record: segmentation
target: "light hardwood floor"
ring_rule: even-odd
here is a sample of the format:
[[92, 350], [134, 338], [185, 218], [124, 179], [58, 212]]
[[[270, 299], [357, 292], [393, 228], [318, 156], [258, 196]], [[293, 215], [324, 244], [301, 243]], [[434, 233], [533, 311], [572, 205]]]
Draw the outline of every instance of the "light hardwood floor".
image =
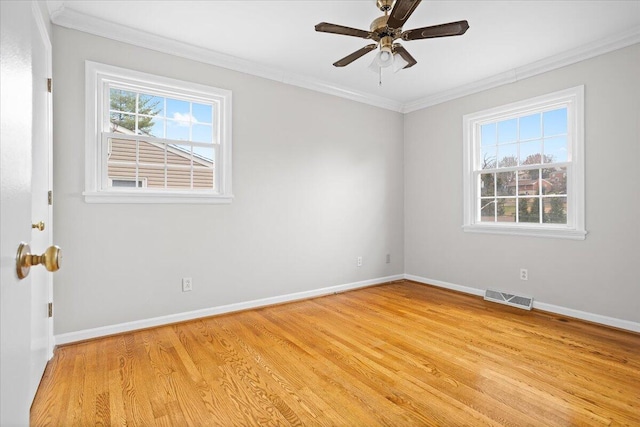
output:
[[137, 425], [142, 426], [270, 425], [405, 426], [555, 425], [560, 426], [640, 425], [640, 335], [536, 311], [530, 312], [486, 302], [480, 298], [404, 281], [309, 300], [208, 318], [59, 347], [48, 366], [30, 413], [33, 426]]

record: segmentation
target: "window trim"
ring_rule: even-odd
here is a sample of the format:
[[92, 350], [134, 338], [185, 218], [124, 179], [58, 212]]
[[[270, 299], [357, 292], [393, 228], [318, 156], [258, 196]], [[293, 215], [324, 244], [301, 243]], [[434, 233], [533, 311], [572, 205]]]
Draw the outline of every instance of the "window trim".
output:
[[[584, 240], [587, 233], [585, 225], [584, 118], [584, 85], [571, 88], [481, 111], [463, 116], [463, 230], [467, 232], [527, 236]], [[568, 115], [570, 160], [568, 161], [571, 171], [568, 175], [567, 188], [567, 225], [558, 224], [498, 223], [482, 223], [476, 220], [476, 201], [478, 196], [474, 178], [478, 152], [477, 145], [480, 124], [515, 116], [520, 117], [528, 113], [553, 106], [566, 106]]]
[[[231, 203], [233, 198], [232, 187], [232, 91], [195, 83], [183, 81], [85, 60], [85, 190], [83, 194], [86, 203], [185, 203], [226, 204]], [[114, 190], [104, 186], [108, 179], [103, 179], [104, 154], [103, 132], [102, 128], [103, 114], [108, 105], [108, 98], [105, 94], [104, 84], [111, 81], [138, 86], [149, 87], [171, 94], [180, 94], [196, 98], [214, 99], [219, 108], [220, 138], [218, 150], [220, 155], [216, 160], [216, 177], [219, 181], [218, 191], [199, 190], [176, 190], [128, 189], [118, 188]]]

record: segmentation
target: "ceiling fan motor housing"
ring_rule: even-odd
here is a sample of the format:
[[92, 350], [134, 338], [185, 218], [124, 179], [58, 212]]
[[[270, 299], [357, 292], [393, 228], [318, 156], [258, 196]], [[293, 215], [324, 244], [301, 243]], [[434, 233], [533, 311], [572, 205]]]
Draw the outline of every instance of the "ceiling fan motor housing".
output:
[[390, 37], [394, 40], [399, 37], [402, 30], [401, 28], [396, 29], [392, 29], [387, 26], [387, 22], [389, 18], [388, 14], [377, 18], [371, 23], [370, 27], [370, 31], [373, 35], [371, 38], [376, 41], [379, 41], [386, 37]]

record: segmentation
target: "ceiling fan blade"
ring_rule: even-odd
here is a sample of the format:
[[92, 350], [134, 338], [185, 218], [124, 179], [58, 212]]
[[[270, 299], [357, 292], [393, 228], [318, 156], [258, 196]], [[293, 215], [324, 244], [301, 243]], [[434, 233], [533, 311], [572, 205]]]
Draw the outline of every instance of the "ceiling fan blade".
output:
[[343, 67], [350, 64], [350, 63], [363, 56], [369, 52], [376, 49], [377, 44], [370, 44], [362, 48], [341, 59], [333, 64], [336, 67]]
[[397, 29], [402, 27], [414, 11], [419, 4], [420, 4], [421, 0], [396, 0], [395, 4], [390, 14], [387, 22], [387, 26], [394, 29]]
[[329, 23], [323, 22], [316, 25], [315, 28], [316, 31], [321, 32], [336, 34], [358, 37], [366, 39], [371, 38], [372, 33], [367, 31], [348, 27]]
[[431, 38], [454, 36], [463, 35], [469, 27], [468, 21], [464, 20], [455, 22], [420, 28], [405, 31], [401, 34], [401, 38], [406, 41]]
[[399, 54], [408, 64], [403, 67], [403, 69], [409, 68], [416, 64], [417, 62], [402, 45], [396, 43], [396, 44], [393, 45], [393, 49], [395, 53]]

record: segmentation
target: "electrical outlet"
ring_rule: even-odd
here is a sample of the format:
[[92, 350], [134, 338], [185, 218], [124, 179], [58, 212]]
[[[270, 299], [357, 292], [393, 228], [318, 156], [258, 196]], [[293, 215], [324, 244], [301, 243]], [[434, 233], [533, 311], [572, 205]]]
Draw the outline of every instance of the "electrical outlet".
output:
[[187, 292], [192, 291], [192, 278], [182, 278], [182, 290], [183, 292]]
[[386, 254], [386, 262], [388, 265], [391, 261], [391, 254]]
[[520, 270], [520, 279], [525, 281], [528, 280], [528, 270], [523, 268], [521, 269]]
[[358, 257], [357, 258], [357, 267], [361, 267], [363, 264], [363, 258], [364, 257], [360, 256]]

